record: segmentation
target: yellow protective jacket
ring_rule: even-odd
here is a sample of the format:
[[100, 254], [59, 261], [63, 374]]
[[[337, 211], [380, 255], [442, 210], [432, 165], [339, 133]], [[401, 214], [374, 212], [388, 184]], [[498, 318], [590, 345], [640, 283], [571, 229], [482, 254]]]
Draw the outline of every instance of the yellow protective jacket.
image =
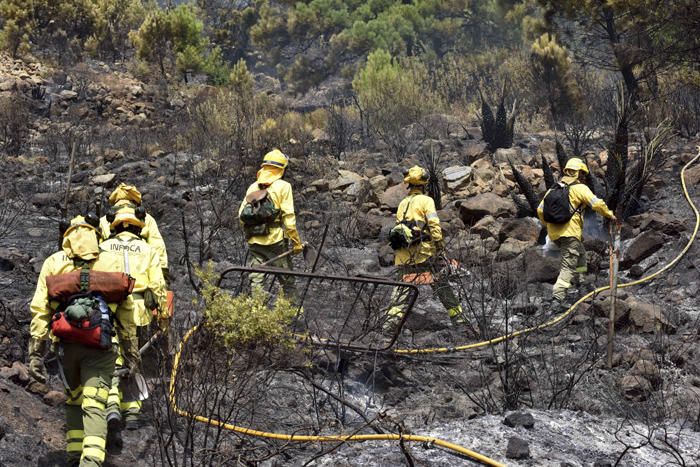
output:
[[143, 293], [148, 287], [154, 294], [163, 317], [167, 317], [166, 302], [166, 287], [159, 259], [158, 253], [142, 238], [129, 232], [121, 232], [110, 239], [103, 241], [100, 245], [100, 255], [95, 264], [96, 269], [117, 272], [124, 272], [135, 278], [135, 284], [132, 295], [133, 301], [133, 309], [124, 311], [118, 310], [117, 317], [122, 326], [147, 326], [153, 318], [151, 310], [147, 310], [144, 304]]
[[395, 254], [395, 265], [414, 265], [423, 263], [436, 254], [436, 249], [434, 243], [441, 241], [443, 237], [439, 218], [436, 211], [434, 200], [428, 196], [422, 193], [422, 189], [412, 189], [407, 197], [402, 200], [398, 208], [396, 218], [397, 223], [404, 220], [417, 222], [419, 226], [426, 225], [427, 232], [429, 232], [431, 240], [422, 242], [412, 245], [407, 248], [397, 250]]
[[[59, 303], [50, 302], [46, 280], [47, 276], [57, 275], [65, 273], [69, 273], [81, 269], [81, 267], [76, 265], [73, 259], [69, 258], [64, 251], [60, 251], [53, 254], [46, 259], [43, 264], [39, 276], [36, 289], [30, 305], [30, 310], [32, 318], [30, 325], [30, 333], [31, 337], [39, 340], [47, 339], [49, 336], [51, 318]], [[129, 310], [132, 306], [129, 300], [119, 304], [119, 309], [116, 304], [109, 304], [111, 310]], [[90, 267], [96, 271], [113, 272], [103, 264], [99, 263], [99, 257]]]
[[[164, 269], [168, 268], [168, 259], [166, 247], [164, 240], [160, 232], [156, 221], [151, 215], [147, 213], [144, 220], [145, 224], [141, 232], [141, 237], [146, 240], [151, 247], [156, 250], [159, 256], [159, 261], [160, 267]], [[100, 220], [100, 228], [104, 239], [110, 238], [111, 233], [110, 224], [104, 215]], [[115, 204], [114, 209], [117, 210], [120, 206], [137, 207], [128, 200], [121, 200]]]
[[[540, 203], [537, 209], [537, 214], [541, 222], [546, 226], [548, 234], [551, 240], [556, 240], [561, 237], [573, 237], [582, 240], [583, 230], [583, 209], [573, 215], [571, 219], [565, 224], [555, 224], [544, 222], [544, 198]], [[604, 201], [596, 197], [590, 189], [584, 183], [577, 183], [570, 186], [569, 193], [569, 200], [574, 209], [578, 209], [583, 206], [590, 206], [594, 211], [607, 218], [612, 218], [614, 215], [607, 206]], [[564, 176], [561, 181], [567, 184], [571, 184], [577, 181], [577, 177]]]
[[[280, 209], [280, 224], [270, 226], [268, 235], [253, 236], [248, 239], [248, 244], [269, 245], [275, 244], [283, 240], [285, 236], [295, 244], [302, 244], [296, 226], [296, 219], [295, 215], [292, 188], [290, 184], [284, 180], [280, 179], [276, 179], [267, 186], [268, 196], [271, 200], [276, 208]], [[260, 181], [266, 178], [267, 169], [265, 166], [258, 174], [258, 180], [249, 186], [246, 196], [253, 192], [265, 187], [265, 184], [261, 185]], [[243, 209], [245, 204], [245, 200], [239, 207], [239, 216]]]

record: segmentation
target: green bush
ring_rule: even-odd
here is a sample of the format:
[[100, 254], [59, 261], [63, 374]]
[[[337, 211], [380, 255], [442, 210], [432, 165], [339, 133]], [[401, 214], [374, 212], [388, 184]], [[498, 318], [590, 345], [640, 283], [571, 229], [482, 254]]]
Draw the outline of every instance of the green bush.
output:
[[579, 110], [579, 105], [581, 98], [571, 67], [571, 61], [565, 48], [558, 44], [554, 36], [548, 33], [544, 33], [534, 41], [531, 47], [531, 63], [533, 71], [533, 81], [536, 85], [540, 101], [549, 111], [556, 129], [562, 128], [564, 123], [572, 121]]
[[281, 293], [276, 299], [274, 305], [270, 306], [268, 293], [260, 289], [254, 289], [251, 294], [244, 294], [234, 297], [218, 287], [214, 283], [216, 275], [210, 262], [206, 270], [200, 270], [197, 274], [202, 282], [201, 291], [205, 306], [205, 326], [216, 338], [218, 343], [229, 349], [240, 348], [252, 345], [260, 345], [274, 347], [293, 348], [294, 342], [290, 330], [290, 325], [297, 312], [297, 307], [292, 305]]
[[204, 35], [203, 30], [204, 26], [196, 8], [190, 4], [180, 4], [175, 8], [166, 10], [156, 9], [149, 13], [137, 31], [133, 31], [130, 35], [131, 40], [135, 47], [139, 59], [157, 65], [162, 76], [166, 79], [170, 71], [180, 74], [186, 81], [187, 73], [206, 73], [215, 84], [224, 84], [227, 80], [228, 70], [218, 48], [211, 48], [208, 40]]
[[408, 143], [401, 130], [408, 125], [417, 122], [424, 116], [434, 112], [442, 106], [438, 98], [427, 86], [428, 73], [426, 67], [420, 61], [405, 59], [406, 60], [393, 59], [389, 53], [379, 49], [369, 55], [365, 67], [359, 70], [353, 81], [353, 86], [366, 119], [369, 129], [383, 142], [388, 145], [397, 160], [403, 159]]

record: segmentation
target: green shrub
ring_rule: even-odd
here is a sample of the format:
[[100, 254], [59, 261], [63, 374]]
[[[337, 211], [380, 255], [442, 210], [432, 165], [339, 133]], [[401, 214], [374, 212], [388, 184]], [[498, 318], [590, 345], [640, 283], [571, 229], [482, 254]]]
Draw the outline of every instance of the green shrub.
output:
[[353, 86], [366, 119], [369, 129], [388, 146], [397, 160], [404, 158], [408, 142], [402, 134], [401, 130], [408, 125], [417, 122], [424, 116], [434, 112], [442, 106], [437, 96], [427, 86], [428, 75], [426, 67], [417, 60], [404, 59], [406, 60], [393, 59], [389, 53], [379, 49], [369, 55], [365, 67], [359, 70], [353, 81]]
[[110, 58], [114, 60], [124, 57], [129, 46], [129, 33], [140, 26], [146, 13], [146, 10], [141, 0], [95, 0], [95, 14], [92, 33], [85, 43], [84, 47], [92, 55], [103, 58]]
[[175, 8], [166, 10], [156, 9], [149, 13], [137, 31], [133, 31], [130, 35], [131, 40], [135, 47], [138, 58], [158, 66], [162, 76], [166, 78], [169, 72], [178, 72], [186, 81], [187, 73], [206, 73], [215, 84], [222, 84], [226, 82], [228, 71], [218, 48], [211, 48], [203, 32], [203, 23], [199, 17], [198, 11], [192, 4], [180, 4]]
[[269, 305], [269, 295], [261, 289], [254, 289], [251, 294], [244, 294], [234, 297], [218, 287], [214, 283], [216, 275], [210, 262], [206, 270], [201, 270], [196, 273], [202, 282], [201, 291], [205, 306], [205, 326], [216, 338], [218, 343], [227, 348], [240, 348], [252, 345], [260, 345], [274, 347], [293, 348], [294, 342], [290, 330], [290, 325], [297, 312], [297, 307], [292, 305], [281, 293], [276, 299], [273, 307]]
[[565, 48], [558, 44], [554, 36], [546, 32], [535, 40], [531, 47], [531, 63], [533, 71], [534, 82], [541, 102], [548, 108], [556, 129], [562, 128], [564, 123], [572, 120], [579, 111], [579, 104], [581, 97], [571, 67], [571, 61]]

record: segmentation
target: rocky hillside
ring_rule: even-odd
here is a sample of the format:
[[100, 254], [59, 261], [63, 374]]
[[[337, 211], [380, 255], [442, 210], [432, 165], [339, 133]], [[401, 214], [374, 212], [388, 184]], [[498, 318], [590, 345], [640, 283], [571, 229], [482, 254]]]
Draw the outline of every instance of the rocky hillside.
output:
[[[643, 285], [619, 290], [614, 368], [604, 365], [609, 297], [604, 293], [583, 304], [561, 324], [502, 345], [465, 352], [404, 358], [388, 353], [356, 353], [311, 347], [304, 353], [305, 370], [283, 360], [252, 364], [244, 375], [251, 386], [234, 401], [243, 409], [228, 417], [232, 423], [286, 433], [407, 432], [435, 436], [467, 447], [509, 465], [612, 465], [624, 454], [622, 464], [642, 466], [668, 462], [700, 464], [700, 385], [698, 244], [694, 244], [674, 269]], [[165, 239], [177, 297], [174, 342], [202, 315], [186, 266], [212, 260], [218, 270], [244, 262], [243, 239], [234, 212], [256, 168], [190, 149], [181, 120], [210, 89], [199, 85], [165, 91], [94, 61], [69, 70], [2, 58], [0, 62], [0, 105], [6, 105], [2, 119], [26, 118], [29, 124], [22, 150], [1, 160], [0, 298], [0, 465], [62, 465], [63, 433], [61, 384], [54, 370], [48, 388], [29, 381], [25, 365], [29, 317], [28, 306], [42, 261], [56, 249], [58, 224], [67, 196], [69, 214], [94, 209], [121, 180], [138, 186]], [[425, 153], [440, 153], [441, 220], [448, 239], [448, 253], [464, 266], [453, 282], [482, 337], [490, 338], [548, 320], [552, 313], [541, 305], [558, 273], [558, 259], [543, 250], [540, 222], [523, 214], [523, 202], [509, 160], [542, 195], [545, 187], [542, 155], [557, 174], [554, 135], [548, 132], [517, 134], [513, 148], [489, 152], [478, 125], [436, 113], [404, 131], [409, 135], [408, 156], [399, 162], [368, 148], [349, 151], [342, 161], [325, 154], [330, 137], [319, 127], [304, 147], [310, 153], [294, 158], [288, 176], [294, 188], [301, 236], [317, 246], [324, 228], [330, 228], [318, 273], [393, 277], [392, 252], [385, 239], [404, 191], [402, 169], [421, 162]], [[224, 466], [241, 454], [249, 464], [340, 465], [469, 465], [469, 461], [433, 447], [382, 442], [323, 446], [312, 443], [289, 445], [224, 434], [216, 437], [168, 411], [163, 395], [169, 376], [154, 370], [148, 372], [153, 395], [147, 407], [149, 426], [125, 435], [125, 449], [109, 456], [112, 465], [174, 464], [173, 457]], [[641, 211], [625, 220], [622, 232], [621, 283], [649, 275], [677, 257], [693, 233], [694, 219], [680, 189], [679, 171], [695, 154], [698, 141], [676, 138], [663, 150], [663, 161], [644, 187]], [[399, 349], [456, 346], [475, 341], [450, 322], [428, 287], [421, 287], [420, 297], [396, 345]], [[311, 285], [305, 306], [312, 332], [324, 333], [350, 299], [326, 284]], [[607, 233], [593, 216], [588, 221], [589, 280], [597, 286], [608, 284]], [[181, 376], [196, 383], [196, 358], [220, 359], [201, 341]], [[206, 387], [213, 394], [222, 388], [239, 388], [241, 379], [227, 373]], [[691, 197], [699, 203], [700, 163], [685, 174]], [[590, 157], [592, 171], [602, 176], [606, 152]], [[67, 187], [71, 152], [76, 162]], [[300, 141], [289, 141], [291, 152], [299, 151]], [[297, 257], [296, 268], [310, 269]]]

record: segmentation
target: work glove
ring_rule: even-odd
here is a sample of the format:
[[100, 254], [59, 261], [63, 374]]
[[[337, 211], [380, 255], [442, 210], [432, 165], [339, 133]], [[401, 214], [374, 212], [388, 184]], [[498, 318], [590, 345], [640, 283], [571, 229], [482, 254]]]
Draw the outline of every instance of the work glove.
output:
[[29, 355], [29, 375], [36, 381], [42, 384], [46, 384], [48, 378], [48, 374], [44, 362], [44, 357], [46, 353], [48, 345], [48, 341], [46, 340], [34, 338], [30, 338], [28, 351]]
[[293, 254], [297, 254], [302, 252], [304, 248], [304, 244], [301, 241], [298, 231], [294, 229], [287, 230], [287, 235], [290, 240], [293, 244]]
[[158, 301], [155, 295], [152, 290], [147, 288], [143, 293], [144, 299], [144, 304], [147, 310], [155, 310], [159, 309]]

